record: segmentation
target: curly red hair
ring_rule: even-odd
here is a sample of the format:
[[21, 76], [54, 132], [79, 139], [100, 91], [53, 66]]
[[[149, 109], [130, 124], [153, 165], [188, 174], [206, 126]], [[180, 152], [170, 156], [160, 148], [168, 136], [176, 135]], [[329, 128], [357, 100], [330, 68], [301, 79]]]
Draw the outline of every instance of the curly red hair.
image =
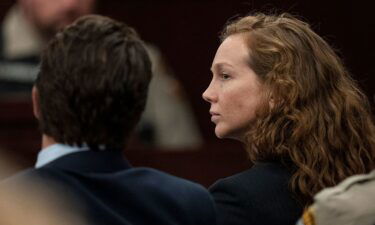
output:
[[246, 141], [249, 155], [252, 161], [281, 161], [292, 173], [290, 187], [304, 207], [311, 203], [314, 195], [323, 188], [335, 185], [347, 177], [356, 174], [370, 172], [375, 166], [375, 128], [370, 110], [369, 102], [343, 65], [340, 59], [332, 48], [304, 22], [288, 14], [274, 15], [257, 14], [237, 19], [226, 26], [222, 34], [222, 39], [235, 34], [242, 34], [249, 48], [250, 57], [248, 63], [266, 87], [265, 96], [268, 96], [263, 106], [257, 113], [257, 118], [247, 132]]

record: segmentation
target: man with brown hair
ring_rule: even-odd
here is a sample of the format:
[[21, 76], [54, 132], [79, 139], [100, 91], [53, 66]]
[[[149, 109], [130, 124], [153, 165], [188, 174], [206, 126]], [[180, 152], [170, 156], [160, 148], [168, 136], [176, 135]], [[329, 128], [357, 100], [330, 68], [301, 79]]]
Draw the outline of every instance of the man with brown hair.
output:
[[[21, 99], [29, 99], [29, 94], [37, 75], [41, 52], [48, 42], [58, 31], [71, 23], [79, 17], [100, 10], [101, 5], [109, 4], [108, 2], [93, 0], [16, 0], [14, 5], [7, 11], [4, 21], [0, 21], [0, 97], [16, 96]], [[152, 61], [154, 76], [149, 88], [150, 95], [140, 122], [137, 126], [133, 141], [145, 147], [153, 147], [166, 150], [176, 150], [199, 147], [203, 142], [192, 110], [188, 103], [188, 99], [184, 95], [183, 87], [174, 76], [173, 71], [160, 50], [155, 45], [148, 43], [146, 47]]]
[[54, 37], [42, 54], [40, 70], [32, 94], [33, 98], [34, 114], [39, 121], [42, 134], [42, 150], [39, 154], [35, 169], [28, 170], [6, 181], [2, 185], [21, 185], [24, 180], [31, 180], [41, 182], [53, 182], [53, 193], [72, 196], [87, 217], [88, 224], [215, 224], [215, 212], [212, 200], [205, 188], [191, 182], [148, 168], [132, 168], [122, 155], [125, 142], [136, 125], [145, 106], [149, 82], [152, 76], [150, 60], [143, 43], [134, 30], [124, 24], [102, 16], [85, 16], [63, 30]]

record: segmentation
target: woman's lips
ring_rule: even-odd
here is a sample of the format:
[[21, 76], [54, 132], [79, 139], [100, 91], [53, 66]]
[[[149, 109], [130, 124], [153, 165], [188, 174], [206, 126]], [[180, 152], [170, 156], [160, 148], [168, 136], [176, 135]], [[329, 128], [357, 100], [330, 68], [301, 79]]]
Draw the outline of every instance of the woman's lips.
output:
[[220, 114], [215, 112], [210, 111], [211, 117], [211, 121], [215, 123], [219, 120]]

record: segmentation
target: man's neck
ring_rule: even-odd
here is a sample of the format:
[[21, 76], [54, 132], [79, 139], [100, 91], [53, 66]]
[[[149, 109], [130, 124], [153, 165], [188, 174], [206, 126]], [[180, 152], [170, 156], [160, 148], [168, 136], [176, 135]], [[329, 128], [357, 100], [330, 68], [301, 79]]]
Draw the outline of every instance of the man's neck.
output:
[[53, 138], [45, 134], [43, 134], [42, 137], [42, 149], [46, 148], [52, 145], [57, 143]]

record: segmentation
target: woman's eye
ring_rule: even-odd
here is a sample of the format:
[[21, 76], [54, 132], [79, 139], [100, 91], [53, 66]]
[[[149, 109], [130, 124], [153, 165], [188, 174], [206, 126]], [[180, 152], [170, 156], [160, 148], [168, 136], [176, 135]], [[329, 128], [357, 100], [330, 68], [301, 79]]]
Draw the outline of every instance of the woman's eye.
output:
[[221, 78], [222, 80], [226, 80], [230, 79], [230, 76], [227, 74], [221, 74]]

